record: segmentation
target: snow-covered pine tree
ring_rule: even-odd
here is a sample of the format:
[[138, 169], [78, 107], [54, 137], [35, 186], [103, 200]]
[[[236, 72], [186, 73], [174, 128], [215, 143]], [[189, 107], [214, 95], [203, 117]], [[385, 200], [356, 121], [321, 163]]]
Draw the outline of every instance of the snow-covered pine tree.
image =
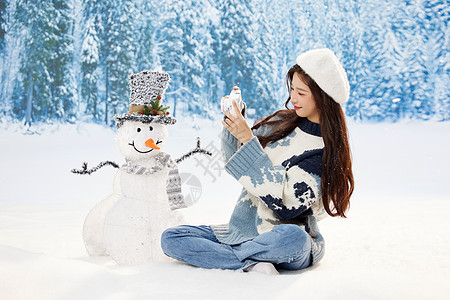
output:
[[134, 45], [136, 56], [136, 70], [140, 71], [145, 70], [151, 70], [158, 64], [155, 50], [156, 34], [156, 30], [155, 30], [160, 18], [160, 11], [158, 7], [159, 1], [136, 0], [135, 4], [137, 7], [134, 23], [135, 32]]
[[360, 4], [358, 0], [337, 0], [333, 1], [328, 1], [328, 11], [325, 22], [329, 24], [325, 37], [326, 41], [326, 46], [333, 50], [339, 58], [347, 73], [350, 86], [351, 96], [348, 103], [343, 105], [347, 111], [347, 106], [352, 106], [352, 103], [358, 99], [357, 94], [354, 92], [359, 90], [359, 84], [361, 79], [358, 75], [359, 69], [363, 67], [361, 59], [362, 53], [362, 48], [361, 37], [363, 30], [359, 17]]
[[99, 36], [101, 37], [100, 50], [100, 66], [103, 72], [103, 79], [105, 95], [104, 98], [104, 122], [109, 125], [113, 125], [112, 118], [115, 114], [122, 113], [127, 110], [129, 93], [128, 82], [128, 76], [132, 74], [133, 70], [135, 55], [134, 53], [133, 42], [134, 31], [133, 26], [134, 23], [132, 18], [135, 14], [133, 4], [131, 0], [105, 0], [99, 2], [99, 11], [101, 15], [99, 30]]
[[405, 112], [404, 106], [406, 101], [403, 96], [403, 88], [402, 83], [404, 60], [404, 50], [403, 45], [396, 32], [396, 28], [401, 25], [404, 19], [401, 7], [386, 2], [380, 5], [379, 1], [370, 0], [361, 4], [360, 13], [363, 32], [362, 37], [361, 62], [362, 68], [355, 71], [355, 77], [360, 78], [359, 85], [355, 92], [359, 99], [358, 103], [349, 103], [347, 108], [350, 115], [356, 112], [363, 120], [376, 121], [389, 120], [394, 121], [398, 120]]
[[299, 53], [315, 48], [322, 48], [328, 46], [326, 45], [331, 42], [327, 40], [328, 36], [327, 35], [330, 30], [332, 30], [331, 20], [329, 17], [329, 1], [325, 0], [299, 0], [290, 12], [292, 31], [295, 43], [292, 47], [294, 52]]
[[1, 54], [4, 49], [5, 41], [6, 25], [6, 21], [5, 17], [6, 15], [6, 11], [7, 5], [6, 0], [0, 0], [0, 52]]
[[51, 86], [51, 100], [55, 108], [55, 116], [59, 119], [72, 122], [74, 121], [76, 104], [74, 100], [75, 87], [74, 83], [74, 79], [70, 70], [73, 57], [73, 41], [71, 33], [72, 20], [70, 16], [71, 11], [70, 0], [53, 0], [53, 16], [52, 20], [54, 23], [51, 33], [55, 39], [48, 42], [53, 43], [53, 54], [49, 62], [49, 72], [52, 79]]
[[1, 109], [0, 110], [0, 117], [6, 115], [7, 108], [7, 104], [3, 97], [4, 93], [4, 81], [5, 57], [5, 36], [7, 24], [6, 26], [7, 5], [6, 0], [0, 0], [0, 99], [3, 99], [0, 104]]
[[99, 63], [99, 42], [97, 34], [96, 27], [94, 22], [95, 18], [88, 18], [86, 24], [86, 32], [85, 32], [81, 50], [81, 71], [82, 75], [81, 84], [81, 95], [86, 108], [85, 109], [85, 114], [89, 115], [95, 120], [100, 120], [101, 114], [97, 83], [98, 85], [98, 74], [97, 70]]
[[407, 95], [405, 82], [407, 74], [406, 67], [406, 43], [403, 35], [408, 33], [403, 31], [403, 25], [408, 21], [406, 15], [406, 9], [404, 5], [400, 0], [395, 3], [385, 3], [383, 9], [383, 18], [379, 20], [383, 28], [378, 28], [379, 34], [371, 32], [378, 37], [378, 46], [375, 40], [368, 42], [373, 48], [374, 52], [372, 56], [376, 55], [380, 57], [380, 62], [373, 71], [378, 77], [378, 81], [373, 81], [372, 94], [378, 102], [374, 104], [382, 108], [377, 116], [377, 121], [389, 120], [396, 121], [401, 118], [408, 117], [408, 104], [410, 100]]
[[274, 48], [276, 55], [276, 78], [278, 79], [277, 86], [277, 100], [279, 105], [284, 103], [289, 95], [286, 89], [286, 81], [285, 77], [288, 70], [295, 64], [296, 57], [300, 54], [308, 50], [320, 47], [324, 47], [323, 36], [325, 33], [324, 27], [325, 9], [322, 1], [306, 0], [294, 0], [289, 2], [279, 1], [269, 2], [269, 7], [264, 15], [269, 23], [273, 18], [274, 30]]
[[254, 36], [253, 14], [251, 0], [223, 0], [220, 4], [219, 10], [220, 12], [220, 23], [222, 26], [220, 30], [221, 50], [220, 61], [221, 72], [224, 83], [225, 91], [230, 92], [233, 86], [238, 85], [241, 89], [246, 102], [255, 100], [255, 89], [254, 84], [257, 79], [253, 78], [254, 72], [254, 59], [255, 55], [254, 44], [255, 43]]
[[[274, 102], [281, 108], [288, 96], [288, 92], [286, 88], [286, 81], [285, 77], [289, 68], [295, 64], [295, 59], [300, 53], [296, 52], [300, 46], [306, 46], [298, 40], [302, 39], [302, 35], [298, 34], [298, 30], [310, 30], [307, 26], [307, 20], [296, 14], [298, 11], [296, 2], [276, 1], [265, 1], [266, 6], [264, 16], [266, 17], [266, 21], [273, 30], [272, 42], [273, 46], [268, 45], [275, 54], [276, 63], [274, 67], [271, 71], [276, 81], [272, 87], [275, 94]], [[262, 40], [265, 37], [261, 36]]]
[[99, 90], [101, 70], [100, 65], [100, 60], [101, 34], [103, 30], [101, 11], [101, 0], [82, 0], [82, 17], [83, 21], [81, 51], [80, 55], [81, 89], [81, 109], [84, 115], [98, 122], [104, 119], [104, 105], [102, 105], [102, 95]]
[[71, 33], [73, 52], [72, 62], [70, 68], [71, 77], [73, 78], [74, 92], [73, 100], [76, 107], [74, 110], [76, 120], [84, 119], [86, 108], [82, 95], [83, 91], [83, 86], [82, 58], [81, 58], [83, 50], [82, 49], [86, 31], [85, 27], [87, 22], [85, 18], [85, 8], [84, 4], [85, 0], [70, 0], [71, 4], [71, 11], [70, 13], [72, 26], [71, 27]]
[[49, 15], [50, 7], [42, 0], [40, 1], [24, 1], [17, 3], [14, 17], [17, 22], [24, 32], [26, 30], [25, 47], [21, 56], [21, 61], [20, 76], [22, 80], [22, 88], [15, 86], [15, 92], [23, 90], [23, 94], [14, 93], [14, 113], [19, 117], [25, 116], [25, 125], [31, 125], [33, 121], [48, 117], [48, 110], [50, 105], [50, 93], [49, 88], [51, 79], [49, 76], [47, 63], [51, 55], [48, 43], [49, 38], [42, 38], [47, 36], [50, 30], [46, 28], [51, 19]]
[[15, 19], [26, 32], [25, 43], [25, 48], [22, 54], [20, 73], [22, 80], [24, 96], [16, 99], [14, 111], [18, 116], [25, 110], [25, 124], [31, 125], [34, 120], [45, 121], [53, 119], [66, 120], [72, 116], [73, 104], [71, 90], [65, 86], [70, 83], [67, 68], [72, 56], [69, 32], [70, 26], [67, 12], [69, 8], [66, 1], [56, 1], [50, 2], [42, 0], [33, 1], [25, 0], [16, 3]]
[[424, 41], [426, 33], [422, 29], [420, 24], [424, 21], [423, 6], [417, 1], [407, 1], [404, 3], [398, 3], [396, 14], [393, 18], [392, 33], [400, 45], [402, 52], [402, 64], [400, 68], [401, 79], [401, 89], [402, 91], [401, 98], [406, 105], [406, 109], [408, 112], [408, 116], [424, 120], [428, 119], [433, 110], [431, 98], [429, 96], [431, 93], [429, 81], [430, 80], [426, 65], [427, 56]]
[[344, 22], [339, 33], [342, 37], [341, 41], [333, 46], [340, 50], [340, 58], [347, 73], [350, 86], [350, 97], [349, 102], [345, 104], [345, 110], [346, 114], [351, 115], [356, 119], [361, 120], [361, 112], [358, 107], [360, 103], [359, 98], [359, 90], [364, 90], [367, 82], [365, 76], [367, 67], [364, 58], [369, 55], [365, 46], [362, 41], [362, 38], [365, 31], [363, 22], [360, 16], [362, 8], [359, 0], [338, 0], [336, 4], [343, 16], [338, 20]]
[[201, 1], [186, 0], [179, 3], [179, 28], [182, 33], [180, 42], [182, 43], [182, 49], [184, 54], [181, 58], [181, 72], [179, 78], [184, 91], [183, 96], [186, 100], [186, 111], [189, 115], [193, 114], [205, 116], [207, 111], [207, 99], [202, 99], [201, 95], [201, 91], [204, 86], [203, 75], [203, 62], [205, 58], [205, 53], [199, 51], [200, 46], [204, 43], [201, 20], [205, 14], [202, 10], [206, 4]]
[[[213, 28], [217, 28], [218, 18], [218, 12], [217, 8], [212, 6], [209, 0], [203, 0], [199, 3], [190, 1], [196, 9], [195, 14], [193, 38], [197, 41], [194, 50], [196, 54], [191, 56], [193, 61], [196, 61], [195, 66], [195, 76], [193, 84], [198, 87], [199, 91], [197, 97], [199, 106], [198, 109], [203, 117], [214, 118], [216, 114], [220, 109], [220, 96], [224, 94], [219, 94], [221, 85], [220, 70], [218, 66], [216, 53], [218, 42], [213, 36], [217, 36], [217, 32], [212, 33]], [[193, 4], [198, 3], [199, 5]]]
[[[16, 2], [12, 3], [7, 0], [5, 10], [2, 14], [2, 18], [6, 21], [2, 25], [5, 30], [4, 42], [5, 42], [4, 48], [0, 60], [1, 65], [0, 76], [0, 94], [1, 104], [0, 104], [2, 116], [9, 118], [14, 118], [22, 120], [25, 114], [25, 110], [23, 108], [23, 103], [24, 96], [22, 83], [22, 79], [19, 72], [21, 62], [20, 58], [24, 48], [24, 38], [27, 34], [26, 30], [23, 30], [23, 25], [20, 21], [16, 19]], [[15, 109], [15, 107], [20, 107], [19, 109]]]
[[255, 20], [254, 27], [254, 33], [255, 37], [254, 48], [255, 51], [253, 77], [254, 93], [254, 97], [247, 100], [248, 107], [255, 111], [255, 115], [248, 115], [251, 117], [259, 118], [269, 114], [281, 108], [283, 101], [279, 101], [281, 97], [278, 93], [277, 85], [279, 81], [277, 69], [278, 67], [278, 62], [275, 45], [275, 40], [274, 15], [269, 13], [270, 5], [271, 1], [265, 0], [258, 0], [253, 2], [253, 16]]
[[167, 103], [172, 103], [172, 113], [175, 117], [179, 108], [177, 106], [179, 99], [181, 103], [186, 103], [192, 100], [187, 97], [189, 91], [183, 84], [183, 65], [184, 61], [183, 56], [185, 55], [183, 47], [183, 31], [181, 25], [181, 20], [180, 15], [182, 2], [173, 0], [161, 2], [160, 8], [161, 10], [160, 19], [157, 25], [156, 44], [157, 48], [156, 51], [162, 69], [170, 74], [171, 80], [169, 88], [165, 95]]
[[434, 119], [439, 120], [446, 121], [450, 120], [450, 87], [448, 83], [450, 82], [450, 41], [449, 37], [450, 31], [450, 6], [445, 1], [435, 0], [426, 0], [422, 2], [424, 15], [423, 20], [420, 24], [424, 33], [423, 37], [426, 60], [425, 64], [429, 79], [428, 84], [430, 91], [429, 97], [433, 104], [435, 112]]
[[202, 41], [200, 44], [200, 51], [205, 54], [202, 63], [203, 70], [202, 75], [204, 85], [201, 91], [201, 96], [204, 101], [206, 101], [207, 114], [213, 111], [218, 111], [220, 108], [220, 99], [225, 93], [219, 65], [220, 53], [220, 41], [218, 29], [220, 25], [218, 16], [219, 12], [216, 7], [215, 8], [210, 3], [207, 7], [207, 18], [202, 18], [201, 26], [202, 26], [204, 32]]
[[[350, 45], [351, 49], [342, 48], [343, 53], [341, 58], [345, 65], [348, 76], [350, 87], [350, 101], [345, 105], [346, 114], [356, 120], [360, 121], [370, 119], [373, 121], [378, 119], [380, 115], [373, 115], [377, 112], [382, 114], [380, 110], [376, 109], [378, 99], [373, 96], [375, 92], [381, 93], [377, 89], [377, 84], [379, 88], [380, 81], [377, 69], [381, 64], [381, 58], [373, 55], [373, 45], [367, 43], [374, 37], [371, 28], [376, 33], [382, 25], [378, 24], [379, 18], [377, 20], [376, 11], [377, 7], [375, 1], [363, 2], [356, 0], [350, 4], [350, 18], [355, 18], [349, 21], [349, 30], [353, 32], [354, 45]], [[348, 43], [345, 39], [342, 43]], [[380, 40], [383, 37], [377, 36]]]

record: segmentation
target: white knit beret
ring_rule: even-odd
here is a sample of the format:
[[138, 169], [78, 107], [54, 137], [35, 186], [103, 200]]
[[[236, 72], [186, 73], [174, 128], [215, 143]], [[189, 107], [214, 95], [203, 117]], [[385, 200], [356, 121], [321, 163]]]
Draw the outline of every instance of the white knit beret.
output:
[[349, 84], [346, 73], [335, 54], [329, 49], [325, 48], [323, 49], [316, 49], [308, 51], [298, 56], [296, 62], [318, 85], [323, 91], [329, 95], [332, 99], [338, 103], [344, 103], [348, 101], [350, 91]]

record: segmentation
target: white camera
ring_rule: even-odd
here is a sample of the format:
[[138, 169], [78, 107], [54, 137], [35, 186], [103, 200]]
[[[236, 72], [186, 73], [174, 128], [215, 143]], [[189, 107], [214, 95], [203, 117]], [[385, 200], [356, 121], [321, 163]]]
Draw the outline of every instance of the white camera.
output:
[[237, 117], [237, 115], [235, 111], [232, 103], [235, 102], [240, 111], [245, 107], [243, 101], [242, 102], [241, 90], [237, 88], [233, 88], [233, 90], [231, 91], [229, 96], [225, 96], [225, 97], [221, 99], [221, 109], [223, 113], [229, 112], [227, 113], [229, 113], [235, 117]]

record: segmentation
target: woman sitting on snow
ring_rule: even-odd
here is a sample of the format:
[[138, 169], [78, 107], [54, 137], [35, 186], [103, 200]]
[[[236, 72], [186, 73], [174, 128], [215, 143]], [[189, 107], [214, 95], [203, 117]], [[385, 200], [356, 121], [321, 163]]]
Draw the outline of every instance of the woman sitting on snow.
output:
[[[286, 109], [278, 111], [258, 122], [250, 129], [237, 105], [233, 104], [237, 117], [227, 112], [223, 125], [222, 142], [227, 172], [239, 181], [244, 187], [228, 224], [211, 226], [180, 226], [166, 230], [162, 235], [162, 248], [165, 254], [175, 259], [203, 268], [232, 269], [277, 274], [276, 268], [298, 270], [306, 268], [318, 262], [324, 256], [324, 241], [316, 223], [327, 215], [345, 217], [354, 186], [350, 153], [345, 120], [340, 104], [349, 99], [349, 85], [345, 71], [332, 51], [328, 49], [317, 49], [301, 54], [286, 75], [290, 95], [285, 104]], [[294, 105], [294, 109], [287, 109], [289, 101]]]

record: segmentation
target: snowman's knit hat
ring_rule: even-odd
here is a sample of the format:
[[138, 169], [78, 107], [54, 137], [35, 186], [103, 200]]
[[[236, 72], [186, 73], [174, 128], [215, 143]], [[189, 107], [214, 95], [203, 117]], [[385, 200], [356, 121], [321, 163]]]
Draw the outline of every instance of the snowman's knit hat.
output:
[[117, 128], [121, 127], [125, 121], [136, 121], [144, 123], [158, 123], [168, 125], [172, 125], [176, 123], [176, 119], [166, 115], [151, 115], [143, 113], [144, 106], [149, 106], [156, 101], [160, 101], [169, 84], [170, 78], [168, 73], [161, 71], [148, 71], [146, 70], [129, 76], [130, 98], [129, 96], [130, 108], [128, 113], [114, 116]]
[[170, 80], [169, 74], [165, 72], [153, 71], [143, 71], [129, 76], [129, 86], [131, 91], [129, 100], [131, 105], [149, 105], [151, 101], [156, 100], [159, 95], [163, 95], [167, 88]]

